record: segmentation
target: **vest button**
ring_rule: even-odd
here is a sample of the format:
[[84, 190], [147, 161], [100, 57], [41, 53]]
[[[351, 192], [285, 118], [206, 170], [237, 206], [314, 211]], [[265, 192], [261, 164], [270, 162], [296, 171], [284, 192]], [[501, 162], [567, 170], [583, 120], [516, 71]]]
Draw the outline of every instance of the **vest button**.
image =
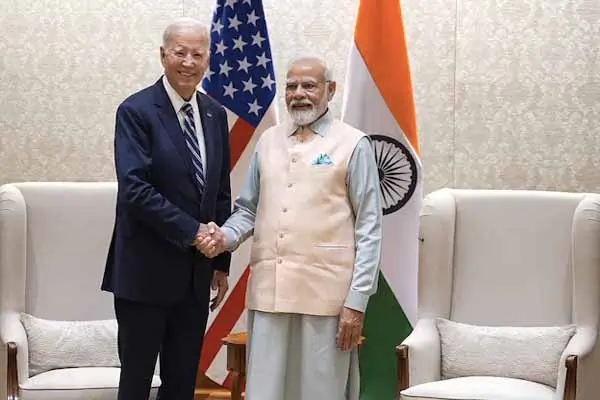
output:
[[287, 208], [283, 208], [282, 210], [284, 213], [287, 212], [288, 209]]
[[281, 264], [282, 263], [282, 259], [280, 258], [278, 258], [277, 261], [278, 264]]
[[282, 234], [281, 232], [279, 235], [280, 238], [283, 238], [284, 236], [283, 232]]
[[290, 188], [294, 185], [291, 183], [290, 183], [288, 184], [288, 188]]

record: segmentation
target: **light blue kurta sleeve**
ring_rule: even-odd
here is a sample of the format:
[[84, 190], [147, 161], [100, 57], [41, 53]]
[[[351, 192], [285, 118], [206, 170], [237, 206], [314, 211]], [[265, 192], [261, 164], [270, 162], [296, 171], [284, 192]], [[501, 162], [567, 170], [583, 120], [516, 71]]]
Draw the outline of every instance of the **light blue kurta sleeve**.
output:
[[258, 153], [255, 151], [252, 156], [246, 178], [240, 192], [239, 197], [235, 199], [233, 206], [233, 213], [223, 225], [222, 229], [226, 237], [227, 245], [229, 251], [234, 251], [249, 237], [253, 234], [260, 189], [260, 175], [258, 165]]
[[345, 307], [365, 312], [370, 296], [376, 292], [377, 288], [380, 264], [382, 233], [382, 221], [383, 217], [379, 183], [378, 169], [369, 138], [365, 137], [359, 141], [350, 160], [348, 174], [348, 184], [349, 198], [356, 216], [355, 229], [356, 256], [351, 287], [345, 302]]

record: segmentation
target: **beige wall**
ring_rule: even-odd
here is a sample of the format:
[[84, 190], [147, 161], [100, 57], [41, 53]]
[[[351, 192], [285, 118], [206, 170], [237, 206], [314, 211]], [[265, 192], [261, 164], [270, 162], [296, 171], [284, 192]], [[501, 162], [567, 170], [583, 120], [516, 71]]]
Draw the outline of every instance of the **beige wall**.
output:
[[[412, 66], [427, 192], [443, 186], [483, 188], [513, 188], [600, 191], [600, 3], [596, 0], [403, 0], [403, 6]], [[214, 0], [0, 0], [0, 24], [3, 39], [0, 43], [0, 183], [27, 180], [113, 180], [112, 141], [115, 108], [126, 95], [155, 81], [161, 72], [158, 54], [161, 30], [172, 18], [187, 15], [209, 22]], [[332, 106], [336, 116], [340, 114], [346, 58], [353, 31], [357, 0], [264, 0], [279, 88], [287, 60], [296, 52], [317, 51], [326, 54], [335, 68], [341, 88]]]
[[[427, 192], [443, 186], [487, 188], [526, 188], [589, 191], [600, 191], [600, 39], [600, 2], [593, 0], [502, 0], [404, 0], [403, 4], [412, 66]], [[115, 107], [129, 93], [154, 82], [161, 72], [158, 54], [162, 27], [175, 16], [188, 15], [209, 22], [214, 0], [0, 0], [0, 22], [4, 39], [0, 43], [0, 182], [31, 180], [113, 180], [112, 141]], [[334, 113], [340, 114], [346, 58], [353, 31], [357, 0], [305, 0], [299, 3], [295, 0], [264, 0], [280, 88], [287, 60], [295, 53], [310, 49], [326, 54], [336, 70], [341, 89], [333, 104]]]

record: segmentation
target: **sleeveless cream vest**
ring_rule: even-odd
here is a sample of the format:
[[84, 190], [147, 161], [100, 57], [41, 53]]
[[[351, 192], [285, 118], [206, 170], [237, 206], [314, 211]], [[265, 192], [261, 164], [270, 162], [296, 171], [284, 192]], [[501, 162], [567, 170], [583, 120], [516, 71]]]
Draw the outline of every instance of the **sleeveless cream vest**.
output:
[[261, 311], [330, 316], [339, 315], [350, 288], [355, 258], [355, 219], [347, 191], [347, 176], [349, 160], [359, 140], [365, 135], [361, 132], [340, 121], [334, 120], [330, 129], [324, 137], [317, 134], [307, 143], [293, 144], [288, 135], [290, 125], [282, 124], [264, 132], [257, 146], [260, 177], [260, 193], [251, 252], [250, 273], [246, 298], [248, 308]]

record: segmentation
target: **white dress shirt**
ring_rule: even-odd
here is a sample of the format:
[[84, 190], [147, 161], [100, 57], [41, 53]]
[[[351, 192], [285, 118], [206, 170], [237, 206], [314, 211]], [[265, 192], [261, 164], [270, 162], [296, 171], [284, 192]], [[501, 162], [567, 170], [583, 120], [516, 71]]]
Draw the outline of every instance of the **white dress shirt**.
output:
[[[193, 111], [194, 121], [202, 163], [204, 173], [206, 179], [206, 149], [201, 121], [200, 117], [199, 108], [196, 95], [188, 102], [191, 104]], [[170, 84], [165, 76], [163, 76], [162, 81], [170, 100], [177, 115], [182, 131], [184, 126], [184, 111], [181, 109], [186, 102], [175, 90]]]

